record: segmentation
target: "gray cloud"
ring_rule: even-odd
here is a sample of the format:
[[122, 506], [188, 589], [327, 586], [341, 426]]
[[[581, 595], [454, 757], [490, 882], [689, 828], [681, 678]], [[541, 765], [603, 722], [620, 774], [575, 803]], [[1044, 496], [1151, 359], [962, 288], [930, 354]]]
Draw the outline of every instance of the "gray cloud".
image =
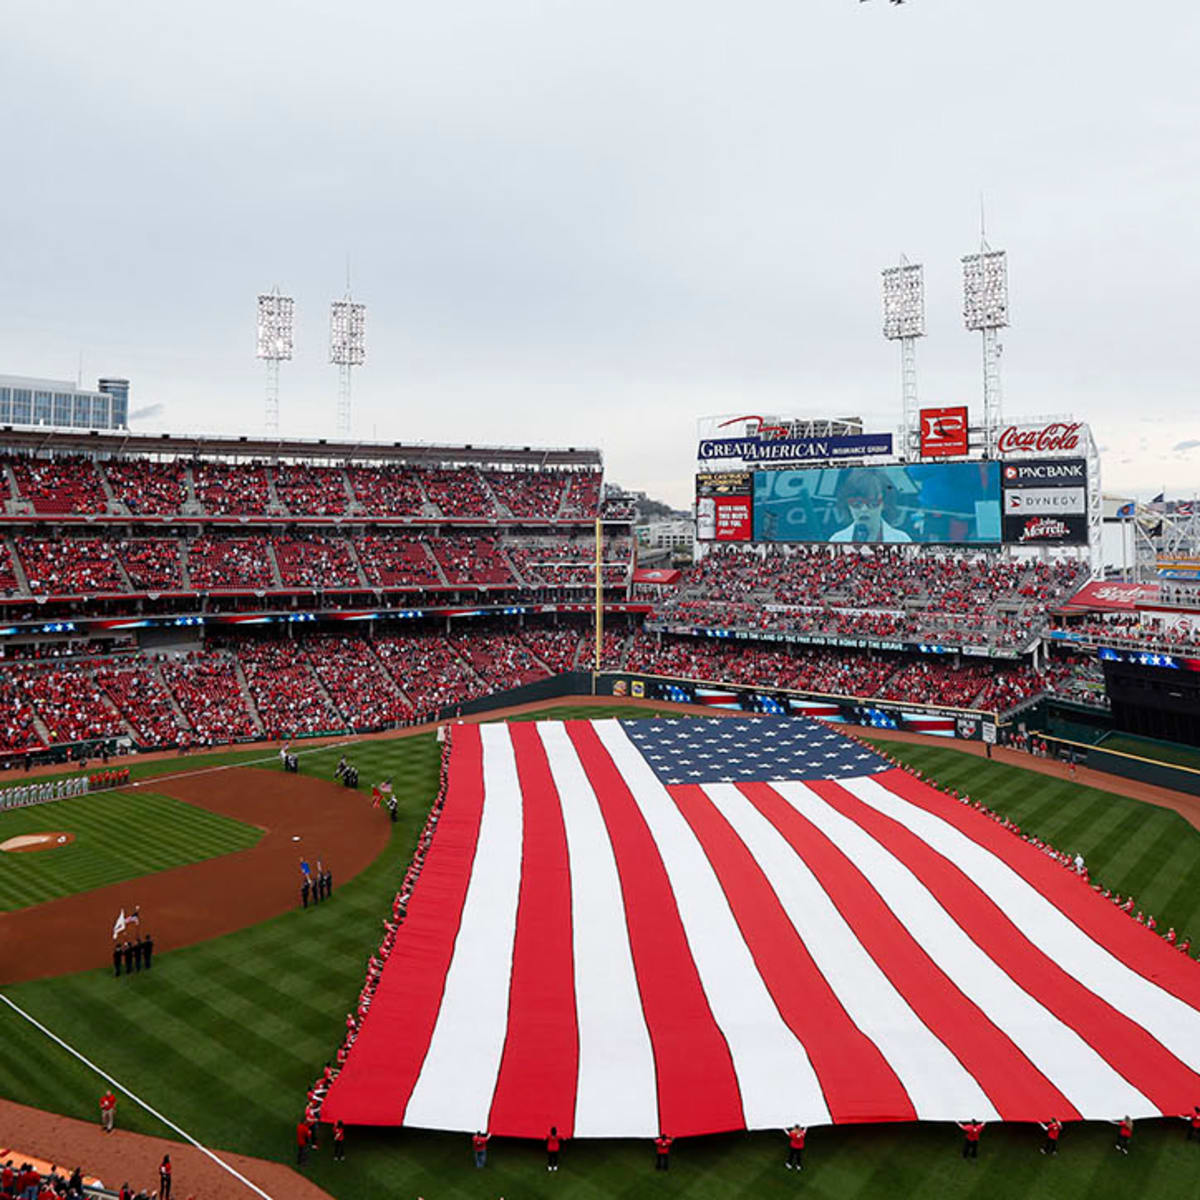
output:
[[297, 358], [282, 369], [281, 422], [287, 434], [332, 434], [337, 374], [326, 362], [327, 302], [342, 293], [348, 252], [357, 296], [368, 303], [368, 364], [354, 377], [355, 432], [362, 437], [600, 445], [614, 477], [683, 505], [689, 498], [696, 416], [714, 412], [861, 413], [878, 430], [896, 426], [901, 401], [898, 356], [879, 334], [879, 271], [903, 251], [926, 265], [929, 334], [917, 351], [922, 400], [980, 406], [979, 339], [961, 329], [959, 257], [978, 246], [978, 192], [986, 193], [990, 242], [1010, 251], [1012, 316], [1002, 366], [1008, 415], [1073, 412], [1094, 422], [1117, 457], [1112, 485], [1129, 488], [1158, 478], [1162, 452], [1137, 448], [1136, 414], [1176, 423], [1194, 410], [1193, 265], [1200, 252], [1193, 214], [1200, 173], [1192, 135], [1200, 82], [1192, 62], [1200, 11], [1183, 0], [1162, 0], [1131, 24], [1126, 7], [1046, 5], [1043, 0], [800, 5], [766, 0], [742, 12], [717, 3], [519, 0], [416, 6], [362, 0], [331, 22], [323, 5], [213, 0], [200, 10], [127, 0], [115, 21], [106, 5], [10, 5], [0, 52], [0, 103], [9, 118], [6, 143], [5, 263], [0, 279], [0, 371], [71, 377], [81, 347], [100, 373], [129, 375], [140, 408], [166, 404], [173, 429], [251, 432], [262, 420], [263, 374], [253, 355], [253, 296], [277, 282], [298, 299]]

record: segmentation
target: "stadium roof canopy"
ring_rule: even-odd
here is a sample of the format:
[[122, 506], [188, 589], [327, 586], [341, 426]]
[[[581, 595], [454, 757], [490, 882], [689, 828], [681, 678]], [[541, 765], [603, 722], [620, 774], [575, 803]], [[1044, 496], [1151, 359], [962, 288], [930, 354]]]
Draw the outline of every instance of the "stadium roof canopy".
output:
[[268, 437], [134, 433], [4, 426], [0, 430], [0, 448], [11, 452], [192, 457], [269, 460], [282, 459], [390, 462], [427, 466], [470, 465], [485, 467], [568, 468], [602, 468], [602, 453], [596, 448], [487, 446]]

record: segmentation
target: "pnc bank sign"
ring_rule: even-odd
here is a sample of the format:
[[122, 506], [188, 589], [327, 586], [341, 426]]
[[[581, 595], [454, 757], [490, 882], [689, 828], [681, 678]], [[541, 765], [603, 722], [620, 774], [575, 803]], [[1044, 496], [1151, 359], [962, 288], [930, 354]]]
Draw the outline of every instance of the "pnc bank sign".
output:
[[1041, 453], [1061, 453], [1079, 451], [1082, 442], [1084, 426], [1082, 422], [1055, 422], [1041, 427], [1008, 426], [1001, 431], [997, 443], [997, 451], [1003, 455], [1023, 455]]

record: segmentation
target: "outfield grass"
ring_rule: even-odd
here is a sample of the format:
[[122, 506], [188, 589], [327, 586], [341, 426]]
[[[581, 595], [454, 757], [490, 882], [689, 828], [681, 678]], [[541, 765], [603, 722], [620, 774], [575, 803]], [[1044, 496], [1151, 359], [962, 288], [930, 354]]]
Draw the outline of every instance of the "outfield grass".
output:
[[[365, 965], [436, 786], [439, 747], [429, 736], [363, 743], [349, 755], [360, 766], [363, 789], [383, 775], [391, 775], [402, 810], [390, 843], [375, 864], [318, 908], [291, 912], [255, 928], [156, 958], [154, 972], [116, 981], [104, 970], [8, 988], [9, 996], [207, 1144], [290, 1162], [293, 1130], [308, 1085], [340, 1039], [345, 1014], [357, 995]], [[314, 1180], [340, 1199], [425, 1196], [426, 1200], [635, 1197], [648, 1191], [698, 1200], [804, 1194], [828, 1197], [1125, 1198], [1141, 1192], [1161, 1200], [1196, 1196], [1200, 1146], [1185, 1144], [1182, 1122], [1143, 1122], [1128, 1160], [1115, 1155], [1107, 1126], [1068, 1128], [1058, 1161], [1038, 1156], [1039, 1131], [1020, 1127], [988, 1128], [977, 1165], [958, 1159], [959, 1131], [949, 1126], [869, 1127], [813, 1130], [804, 1175], [784, 1170], [785, 1140], [781, 1134], [736, 1134], [677, 1143], [670, 1175], [654, 1175], [650, 1145], [613, 1141], [567, 1144], [560, 1173], [547, 1175], [539, 1146], [494, 1142], [487, 1171], [474, 1171], [466, 1137], [399, 1131], [350, 1130], [346, 1164], [333, 1164], [325, 1144], [308, 1169]], [[891, 751], [1088, 857], [1093, 870], [1121, 890], [1162, 897], [1157, 910], [1194, 913], [1200, 864], [1199, 836], [1172, 813], [948, 749], [888, 745]], [[99, 1087], [96, 1077], [7, 1011], [0, 1008], [0, 1093], [21, 1101], [94, 1121]], [[303, 756], [303, 772], [329, 777], [341, 749]], [[122, 1101], [119, 1124], [161, 1135], [156, 1122]]]
[[46, 851], [4, 854], [0, 861], [0, 912], [13, 910], [251, 847], [262, 837], [257, 828], [166, 796], [140, 791], [136, 794], [114, 792], [66, 799], [0, 812], [0, 842], [20, 834], [65, 831], [75, 834], [75, 842]]

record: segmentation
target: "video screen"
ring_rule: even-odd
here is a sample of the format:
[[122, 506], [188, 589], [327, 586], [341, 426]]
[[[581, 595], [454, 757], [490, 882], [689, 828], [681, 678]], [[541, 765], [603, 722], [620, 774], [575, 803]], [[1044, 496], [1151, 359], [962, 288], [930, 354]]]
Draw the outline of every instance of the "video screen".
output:
[[890, 544], [998, 544], [1001, 539], [1001, 472], [998, 462], [962, 462], [755, 472], [754, 482], [753, 526], [755, 541]]

